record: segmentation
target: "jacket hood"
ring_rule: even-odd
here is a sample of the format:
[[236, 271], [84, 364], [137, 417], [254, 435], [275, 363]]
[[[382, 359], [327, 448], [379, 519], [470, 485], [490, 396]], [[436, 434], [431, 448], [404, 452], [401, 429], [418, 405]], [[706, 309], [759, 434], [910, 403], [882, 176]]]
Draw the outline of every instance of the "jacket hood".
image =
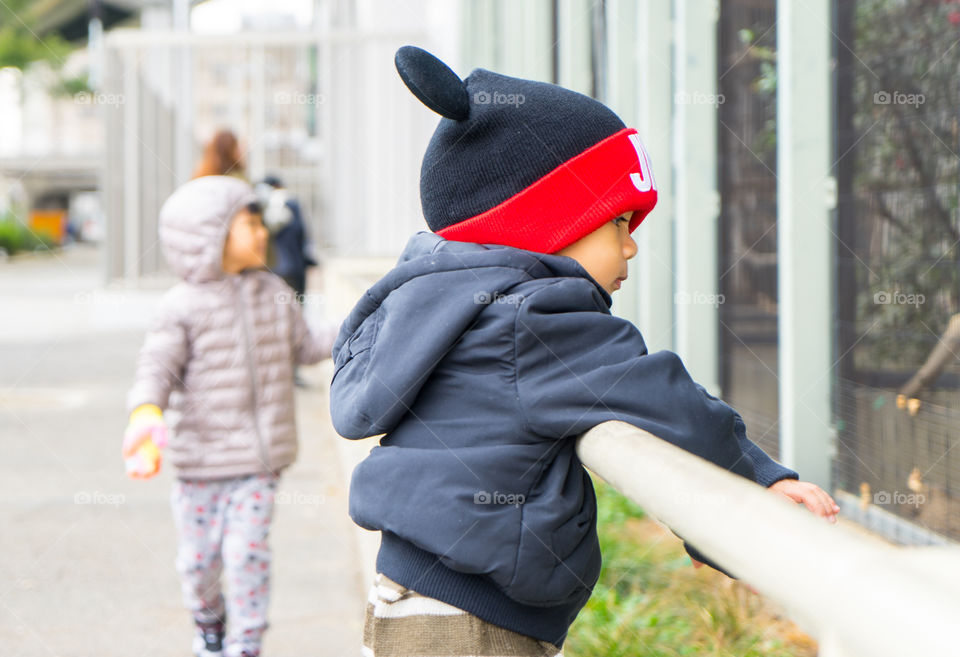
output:
[[177, 189], [161, 207], [159, 219], [159, 236], [164, 255], [168, 263], [177, 275], [188, 282], [197, 283], [224, 277], [222, 266], [223, 248], [232, 218], [244, 206], [258, 200], [248, 183], [234, 177], [222, 176], [204, 176], [190, 181]]
[[435, 367], [477, 319], [487, 305], [510, 292], [515, 285], [537, 278], [578, 276], [593, 281], [608, 310], [612, 298], [574, 258], [524, 250], [508, 246], [451, 241], [422, 230], [411, 237], [395, 267], [366, 292], [343, 323], [332, 351], [335, 367], [331, 391], [331, 411], [334, 426], [340, 435], [349, 438], [363, 438], [391, 431], [405, 415]]

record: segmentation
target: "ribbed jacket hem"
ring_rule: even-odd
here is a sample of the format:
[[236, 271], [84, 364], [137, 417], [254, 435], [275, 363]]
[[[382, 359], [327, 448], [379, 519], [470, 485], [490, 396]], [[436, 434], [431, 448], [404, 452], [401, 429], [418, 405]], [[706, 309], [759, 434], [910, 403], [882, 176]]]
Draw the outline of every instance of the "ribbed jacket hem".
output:
[[589, 598], [589, 591], [577, 596], [564, 605], [544, 607], [524, 605], [508, 597], [487, 577], [457, 572], [444, 566], [436, 556], [389, 532], [382, 532], [382, 539], [376, 566], [377, 570], [401, 585], [423, 595], [437, 599], [468, 612], [490, 623], [541, 641], [547, 641], [561, 648], [570, 625]]

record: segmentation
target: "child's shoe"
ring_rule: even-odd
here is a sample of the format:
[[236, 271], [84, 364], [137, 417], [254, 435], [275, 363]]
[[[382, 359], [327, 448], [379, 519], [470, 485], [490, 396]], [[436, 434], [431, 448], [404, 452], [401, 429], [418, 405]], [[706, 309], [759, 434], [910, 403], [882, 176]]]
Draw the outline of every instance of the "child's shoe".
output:
[[197, 623], [197, 634], [194, 638], [193, 643], [193, 653], [195, 657], [222, 657], [223, 653], [224, 624], [220, 621], [211, 623]]

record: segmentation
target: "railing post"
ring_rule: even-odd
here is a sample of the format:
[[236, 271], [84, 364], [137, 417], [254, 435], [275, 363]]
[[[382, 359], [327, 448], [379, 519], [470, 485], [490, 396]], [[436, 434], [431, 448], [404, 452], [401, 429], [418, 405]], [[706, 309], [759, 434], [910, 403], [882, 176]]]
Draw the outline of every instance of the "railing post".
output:
[[778, 0], [777, 9], [778, 87], [777, 91], [778, 233], [780, 455], [783, 462], [826, 490], [831, 488], [830, 468], [833, 448], [829, 395], [833, 379], [831, 349], [832, 260], [831, 255], [830, 178], [830, 21], [829, 0]]
[[676, 295], [676, 349], [694, 378], [712, 393], [719, 394], [719, 298], [717, 232], [719, 201], [717, 186], [717, 65], [716, 52], [718, 0], [675, 0], [674, 47], [674, 164], [676, 235], [675, 247]]

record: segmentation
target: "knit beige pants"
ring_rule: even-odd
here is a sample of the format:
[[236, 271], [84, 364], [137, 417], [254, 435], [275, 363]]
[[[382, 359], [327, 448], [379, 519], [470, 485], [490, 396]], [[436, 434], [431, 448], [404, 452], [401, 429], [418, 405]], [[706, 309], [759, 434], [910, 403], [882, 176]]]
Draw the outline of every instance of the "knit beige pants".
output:
[[561, 651], [551, 643], [534, 639], [488, 623], [465, 611], [435, 599], [424, 596], [400, 585], [379, 573], [369, 593], [366, 609], [362, 654], [367, 657], [562, 657]]

